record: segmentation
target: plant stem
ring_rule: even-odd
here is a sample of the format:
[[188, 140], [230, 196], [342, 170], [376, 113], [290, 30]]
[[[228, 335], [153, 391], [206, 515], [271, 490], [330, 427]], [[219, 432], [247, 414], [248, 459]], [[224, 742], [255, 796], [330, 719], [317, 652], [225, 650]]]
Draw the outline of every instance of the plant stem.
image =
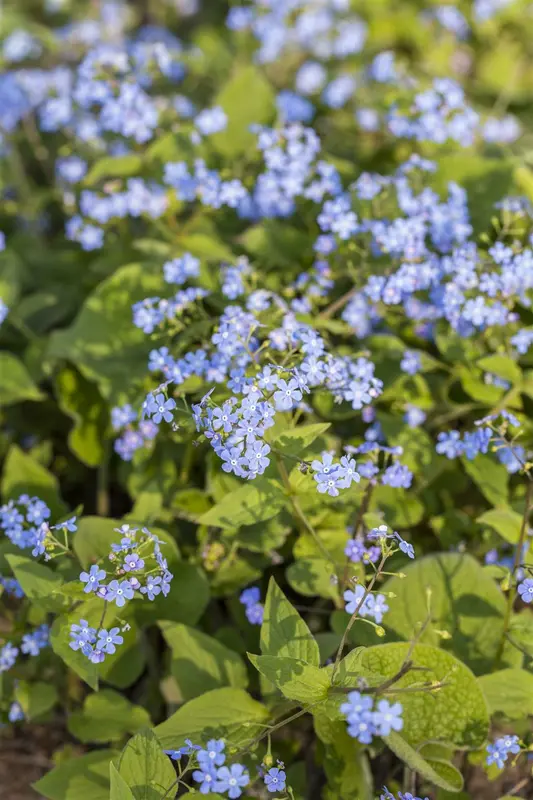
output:
[[381, 572], [386, 561], [387, 555], [383, 555], [375, 574], [366, 588], [364, 593], [354, 611], [350, 619], [344, 632], [343, 637], [339, 646], [336, 657], [332, 677], [332, 683], [336, 674], [349, 633], [362, 607], [373, 588], [377, 579]]
[[305, 530], [312, 536], [324, 558], [332, 564], [336, 568], [336, 563], [331, 555], [320, 539], [317, 533], [307, 518], [294, 494], [286, 468], [281, 458], [276, 455], [276, 460], [279, 472], [283, 483], [285, 487], [295, 515], [298, 519]]
[[[354, 537], [356, 537], [362, 524], [364, 515], [367, 513], [374, 488], [374, 483], [369, 482], [365, 490], [362, 501], [357, 513], [354, 523]], [[348, 556], [346, 560], [341, 583], [341, 590], [348, 585], [348, 578], [351, 560]]]
[[511, 575], [511, 584], [508, 595], [504, 619], [502, 635], [494, 663], [493, 668], [495, 670], [502, 657], [510, 624], [512, 611], [517, 593], [515, 577], [522, 558], [522, 553], [528, 525], [527, 524], [533, 496], [533, 481], [528, 474], [528, 481], [526, 493], [524, 513], [522, 519], [519, 537], [515, 552]]
[[96, 508], [98, 516], [109, 517], [109, 496], [108, 492], [109, 474], [110, 448], [109, 441], [105, 441], [103, 446], [104, 450], [101, 463], [98, 468], [97, 473], [97, 481]]

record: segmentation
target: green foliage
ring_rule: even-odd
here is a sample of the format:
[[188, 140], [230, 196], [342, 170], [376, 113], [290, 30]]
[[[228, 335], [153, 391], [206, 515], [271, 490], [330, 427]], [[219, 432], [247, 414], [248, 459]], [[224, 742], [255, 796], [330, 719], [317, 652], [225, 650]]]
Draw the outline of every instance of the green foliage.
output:
[[[223, 155], [229, 158], [235, 158], [254, 146], [255, 142], [253, 135], [249, 129], [251, 124], [263, 124], [271, 121], [275, 113], [274, 94], [271, 86], [256, 66], [243, 66], [236, 67], [232, 76], [217, 96], [215, 104], [221, 106], [228, 116], [228, 123], [225, 130], [213, 136], [213, 143], [216, 149]], [[247, 102], [242, 102], [245, 97]]]
[[42, 778], [33, 784], [33, 788], [42, 796], [50, 800], [82, 800], [82, 798], [91, 798], [91, 800], [109, 800], [109, 762], [117, 755], [114, 750], [102, 749], [87, 754], [83, 756], [67, 760], [55, 767]]
[[121, 753], [117, 767], [120, 775], [131, 790], [135, 800], [157, 800], [163, 797], [175, 781], [175, 773], [169, 758], [163, 754], [160, 742], [151, 730], [145, 729], [132, 738]]
[[7, 453], [4, 465], [1, 484], [2, 496], [7, 500], [16, 498], [25, 493], [36, 496], [45, 501], [57, 518], [65, 515], [66, 508], [59, 496], [59, 486], [57, 478], [30, 455], [24, 452], [16, 445], [12, 445]]
[[58, 701], [58, 693], [56, 687], [51, 684], [43, 682], [30, 683], [26, 681], [19, 681], [16, 686], [14, 694], [16, 700], [20, 705], [26, 718], [30, 721], [40, 718], [53, 708]]
[[312, 666], [318, 667], [320, 663], [320, 658], [318, 646], [308, 627], [299, 614], [288, 601], [273, 578], [271, 578], [265, 603], [264, 618], [261, 630], [261, 651], [264, 656], [283, 657], [300, 660]]
[[519, 719], [523, 716], [533, 714], [533, 675], [528, 671], [521, 669], [504, 669], [478, 678], [479, 684], [486, 698], [491, 713], [500, 712], [510, 719]]
[[97, 693], [90, 694], [86, 699], [82, 710], [74, 712], [69, 716], [68, 725], [70, 733], [82, 742], [106, 743], [119, 740], [127, 734], [132, 734], [150, 725], [150, 718], [148, 712], [143, 708], [134, 705], [117, 692], [107, 689], [103, 689]]
[[241, 657], [215, 639], [187, 625], [168, 622], [159, 622], [160, 627], [171, 652], [171, 672], [175, 682], [178, 694], [182, 701], [190, 700], [210, 690], [226, 686], [245, 689], [248, 684], [248, 676]]
[[260, 478], [241, 486], [200, 517], [199, 524], [231, 529], [244, 525], [251, 525], [268, 520], [277, 515], [286, 504], [287, 499], [279, 482], [269, 478]]
[[[502, 637], [505, 600], [500, 590], [475, 559], [466, 554], [443, 553], [418, 559], [403, 570], [407, 578], [392, 577], [385, 585], [384, 589], [395, 593], [395, 599], [384, 621], [384, 625], [395, 637], [408, 640], [419, 631], [429, 616], [430, 620], [422, 634], [421, 641], [449, 649], [473, 669], [476, 674], [483, 674], [491, 669]], [[444, 630], [450, 638], [441, 638]]]
[[103, 396], [112, 402], [117, 402], [124, 393], [124, 387], [143, 379], [146, 369], [146, 363], [151, 346], [145, 335], [132, 324], [131, 307], [134, 302], [159, 293], [163, 284], [160, 270], [153, 269], [150, 264], [132, 264], [120, 268], [111, 276], [98, 285], [88, 298], [72, 326], [66, 330], [55, 332], [50, 339], [49, 357], [68, 361], [75, 364], [88, 380], [96, 382]]
[[330, 681], [329, 671], [309, 664], [300, 659], [287, 657], [279, 657], [268, 655], [260, 656], [249, 654], [249, 659], [260, 673], [280, 690], [285, 697], [305, 705], [319, 702], [326, 699]]
[[0, 405], [6, 406], [15, 403], [26, 401], [39, 401], [44, 399], [44, 395], [35, 384], [23, 363], [13, 355], [3, 351], [0, 355], [0, 374], [2, 378], [0, 389]]
[[186, 703], [166, 720], [155, 728], [155, 733], [164, 748], [180, 747], [187, 737], [196, 742], [206, 743], [210, 737], [223, 737], [229, 739], [236, 747], [253, 738], [259, 729], [260, 724], [268, 719], [268, 711], [262, 704], [253, 699], [243, 689], [229, 688], [221, 688], [206, 692], [199, 697], [193, 699]]
[[50, 595], [62, 585], [62, 578], [50, 568], [25, 557], [14, 554], [12, 555], [7, 555], [6, 558], [16, 578], [20, 584], [26, 596], [35, 601], [41, 601]]
[[410, 646], [402, 643], [392, 643], [368, 648], [364, 652], [362, 658], [363, 669], [368, 669], [388, 679], [398, 674], [407, 657], [411, 659], [415, 668], [423, 668], [423, 672], [411, 671], [394, 684], [395, 689], [431, 684], [443, 684], [436, 692], [397, 693], [404, 710], [404, 726], [400, 734], [414, 749], [427, 742], [439, 741], [462, 748], [477, 748], [483, 744], [488, 734], [489, 718], [486, 701], [473, 673], [460, 661], [451, 654], [431, 645], [417, 644], [410, 653]]

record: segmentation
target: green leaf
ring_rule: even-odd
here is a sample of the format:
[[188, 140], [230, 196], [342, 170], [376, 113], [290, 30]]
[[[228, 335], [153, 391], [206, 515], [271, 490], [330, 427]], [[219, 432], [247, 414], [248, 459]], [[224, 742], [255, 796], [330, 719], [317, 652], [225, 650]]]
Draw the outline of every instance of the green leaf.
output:
[[1, 486], [1, 493], [5, 499], [16, 499], [23, 493], [37, 496], [41, 499], [50, 507], [53, 517], [63, 517], [68, 511], [59, 496], [59, 486], [57, 478], [29, 455], [25, 453], [16, 445], [12, 445], [9, 449], [4, 465]]
[[33, 560], [16, 554], [6, 555], [6, 559], [14, 573], [15, 577], [19, 582], [26, 596], [31, 600], [37, 600], [48, 597], [63, 583], [61, 576], [56, 573], [51, 569]]
[[103, 800], [109, 800], [109, 761], [116, 756], [116, 751], [104, 749], [90, 753], [78, 758], [69, 759], [53, 769], [37, 782], [32, 784], [35, 791], [49, 800]]
[[133, 264], [121, 268], [97, 286], [87, 299], [73, 324], [68, 329], [56, 331], [51, 335], [48, 353], [48, 357], [70, 361], [90, 380], [96, 381], [102, 394], [113, 402], [120, 402], [126, 398], [126, 389], [145, 377], [148, 355], [154, 344], [132, 321], [132, 304], [165, 291], [161, 267], [148, 264]]
[[135, 800], [133, 793], [112, 762], [110, 764], [110, 796], [109, 800]]
[[[98, 667], [92, 663], [79, 651], [74, 651], [70, 646], [70, 632], [72, 624], [79, 624], [80, 619], [85, 619], [94, 627], [99, 627], [104, 605], [102, 600], [98, 598], [91, 598], [80, 605], [69, 614], [58, 615], [54, 621], [50, 634], [50, 641], [53, 651], [78, 675], [95, 691], [98, 687]], [[105, 627], [111, 627], [111, 623], [119, 609], [108, 606], [103, 625]]]
[[134, 153], [120, 156], [110, 156], [99, 159], [91, 168], [89, 172], [84, 179], [84, 184], [90, 186], [104, 179], [127, 177], [134, 175], [138, 175], [142, 168], [142, 158]]
[[18, 681], [15, 688], [14, 695], [16, 700], [20, 705], [27, 720], [31, 721], [49, 711], [56, 703], [58, 699], [58, 695], [57, 690], [53, 684], [41, 682], [33, 683], [29, 683], [25, 681]]
[[282, 451], [284, 455], [304, 458], [305, 451], [315, 440], [329, 429], [331, 423], [321, 423], [315, 424], [304, 425], [288, 430], [284, 431], [276, 436], [271, 443], [276, 449]]
[[478, 681], [487, 700], [491, 713], [502, 712], [508, 719], [520, 719], [525, 716], [533, 714], [533, 674], [522, 669], [505, 669], [497, 672], [480, 677]]
[[278, 514], [281, 509], [286, 505], [287, 499], [283, 489], [278, 481], [263, 477], [241, 486], [218, 503], [199, 518], [198, 524], [233, 529], [243, 525], [251, 525], [255, 523], [270, 519]]
[[493, 506], [508, 506], [508, 494], [509, 474], [504, 466], [496, 462], [494, 456], [482, 454], [480, 454], [473, 460], [469, 460], [464, 457], [460, 458], [467, 473], [474, 482], [485, 497]]
[[476, 519], [477, 523], [489, 525], [491, 527], [510, 544], [516, 544], [519, 538], [520, 530], [522, 523], [522, 516], [511, 509], [494, 509], [484, 513]]
[[345, 720], [339, 721], [333, 721], [327, 716], [322, 714], [320, 708], [313, 713], [315, 731], [324, 746], [325, 754], [324, 767], [331, 793], [326, 796], [343, 800], [373, 800], [374, 796], [372, 775], [364, 747], [353, 738], [348, 735]]
[[146, 651], [137, 640], [136, 628], [132, 627], [130, 631], [123, 631], [124, 642], [113, 655], [108, 655], [103, 663], [99, 665], [99, 674], [102, 680], [114, 687], [120, 689], [124, 689], [132, 685], [141, 676], [146, 664]]
[[259, 656], [252, 654], [248, 654], [249, 659], [259, 672], [279, 689], [287, 699], [295, 700], [302, 704], [315, 703], [326, 699], [329, 688], [331, 684], [329, 671], [306, 663], [300, 659], [265, 655]]
[[476, 364], [486, 372], [494, 374], [503, 379], [509, 381], [512, 385], [522, 382], [522, 372], [516, 361], [507, 356], [499, 355], [495, 354], [481, 359]]
[[151, 724], [150, 716], [144, 708], [134, 705], [119, 693], [109, 689], [105, 689], [90, 695], [86, 699], [82, 710], [71, 713], [68, 719], [68, 728], [71, 734], [83, 743], [104, 743], [121, 739], [125, 734], [133, 734]]
[[321, 558], [299, 558], [287, 568], [286, 573], [287, 580], [290, 586], [300, 594], [311, 597], [318, 596], [328, 599], [337, 599], [338, 593], [335, 585], [331, 579], [334, 572], [331, 562]]
[[[270, 122], [275, 114], [275, 99], [274, 92], [270, 84], [256, 66], [240, 66], [216, 98], [214, 104], [223, 108], [228, 118], [226, 129], [210, 137], [210, 143], [223, 155], [230, 158], [240, 155], [253, 146], [256, 138], [250, 130], [250, 124], [264, 124]], [[245, 97], [247, 102], [242, 102]]]
[[[461, 775], [455, 770], [456, 775], [445, 768], [442, 763], [426, 760], [417, 750], [410, 746], [400, 734], [392, 731], [384, 740], [390, 749], [411, 769], [415, 771], [435, 785], [448, 791], [455, 792], [460, 791], [463, 785], [463, 781]], [[458, 785], [457, 775], [460, 780], [460, 785]]]
[[[395, 596], [384, 619], [383, 626], [398, 637], [409, 641], [418, 631], [428, 616], [428, 589], [431, 614], [431, 621], [422, 636], [421, 641], [441, 646], [452, 651], [470, 666], [476, 674], [482, 674], [492, 668], [503, 633], [503, 619], [506, 605], [504, 597], [496, 583], [484, 573], [483, 569], [475, 559], [467, 554], [445, 553], [423, 557], [402, 568], [406, 578], [392, 577], [384, 586], [384, 592], [393, 592]], [[442, 639], [438, 631], [447, 631], [451, 636], [450, 640]]]
[[383, 511], [383, 515], [389, 525], [395, 528], [410, 528], [420, 523], [424, 515], [424, 507], [421, 501], [413, 494], [412, 490], [397, 489], [389, 486], [384, 485], [377, 487], [373, 494], [372, 509], [378, 508]]
[[394, 694], [391, 688], [390, 695], [402, 703], [404, 725], [400, 735], [414, 748], [428, 742], [441, 742], [471, 749], [481, 746], [485, 741], [489, 727], [489, 718], [487, 706], [483, 693], [473, 673], [460, 661], [451, 654], [430, 645], [418, 644], [411, 650], [411, 645], [404, 643], [392, 643], [366, 648], [362, 656], [363, 667], [388, 679], [396, 676], [409, 655], [414, 667], [422, 667], [424, 671], [410, 671], [394, 684], [394, 690], [440, 682], [444, 684], [436, 691], [429, 691]]
[[254, 700], [242, 689], [223, 688], [210, 691], [186, 703], [164, 722], [156, 727], [155, 731], [164, 748], [175, 748], [181, 746], [187, 737], [196, 743], [206, 743], [210, 737], [230, 737], [233, 745], [238, 746], [252, 739], [257, 733], [259, 723], [264, 723], [269, 717], [267, 709], [261, 704]]
[[25, 401], [41, 401], [45, 396], [38, 388], [33, 381], [23, 363], [15, 356], [8, 352], [0, 352], [0, 374], [1, 378], [0, 389], [0, 406], [6, 406], [15, 403]]
[[65, 367], [56, 377], [56, 393], [60, 409], [72, 419], [75, 423], [68, 435], [68, 444], [71, 451], [85, 464], [90, 467], [97, 467], [101, 462], [104, 455], [104, 438], [108, 420], [108, 413], [95, 384], [87, 380], [73, 368]]
[[193, 625], [200, 619], [209, 601], [209, 584], [202, 568], [195, 564], [181, 561], [172, 564], [171, 569], [173, 576], [169, 594], [165, 597], [162, 593], [156, 597], [154, 601], [147, 600], [135, 603], [135, 616], [140, 625], [149, 624], [158, 619], [163, 619], [175, 622], [185, 622]]
[[122, 752], [118, 764], [118, 771], [131, 789], [135, 800], [160, 800], [176, 780], [175, 772], [170, 760], [164, 753], [161, 745], [153, 731], [145, 729], [130, 740]]
[[307, 625], [298, 613], [289, 602], [272, 577], [269, 584], [264, 611], [264, 617], [261, 629], [261, 653], [265, 655], [298, 659], [317, 667], [321, 664], [318, 646]]
[[246, 688], [248, 684], [248, 675], [244, 664], [240, 656], [215, 639], [202, 632], [183, 624], [168, 622], [158, 622], [165, 639], [172, 652], [171, 672], [176, 682], [182, 701], [187, 701], [210, 690], [226, 686], [238, 688]]

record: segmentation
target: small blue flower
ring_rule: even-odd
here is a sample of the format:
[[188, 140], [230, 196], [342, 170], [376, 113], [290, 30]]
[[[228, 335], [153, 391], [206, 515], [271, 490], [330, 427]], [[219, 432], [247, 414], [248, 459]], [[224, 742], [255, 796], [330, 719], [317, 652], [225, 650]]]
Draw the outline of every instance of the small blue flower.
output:
[[376, 728], [377, 735], [384, 736], [389, 735], [392, 730], [399, 731], [403, 728], [403, 720], [402, 718], [403, 708], [401, 704], [397, 702], [391, 705], [387, 700], [380, 700], [377, 704], [377, 709], [373, 713], [373, 722]]
[[264, 782], [269, 792], [274, 792], [283, 791], [286, 787], [286, 775], [285, 771], [277, 767], [272, 767], [264, 776]]
[[162, 580], [160, 576], [147, 576], [146, 586], [141, 588], [141, 593], [146, 594], [149, 600], [154, 600], [156, 596], [161, 593], [161, 584]]
[[155, 424], [159, 425], [163, 420], [168, 423], [172, 422], [173, 418], [172, 410], [177, 406], [173, 398], [166, 399], [161, 392], [154, 397], [153, 395], [149, 395], [146, 402], [146, 412], [152, 419]]
[[95, 591], [99, 588], [100, 582], [104, 580], [107, 573], [96, 565], [92, 565], [90, 569], [89, 573], [83, 571], [80, 575], [80, 581], [86, 584], [84, 588], [84, 592], [87, 593]]
[[17, 702], [13, 702], [10, 707], [8, 714], [8, 718], [11, 723], [22, 721], [25, 719], [24, 713], [19, 703]]
[[217, 788], [215, 791], [216, 773], [215, 768], [210, 765], [194, 771], [193, 770], [192, 776], [194, 781], [201, 784], [198, 791], [203, 794], [207, 794], [218, 790]]
[[145, 564], [144, 560], [140, 558], [139, 554], [133, 553], [126, 556], [124, 562], [123, 566], [126, 571], [135, 571], [143, 569]]
[[134, 591], [127, 579], [120, 582], [117, 580], [112, 580], [105, 589], [104, 598], [110, 602], [114, 601], [118, 607], [122, 607], [125, 605], [126, 601], [132, 599], [134, 595]]
[[517, 589], [520, 596], [523, 602], [529, 604], [533, 602], [533, 579], [527, 578], [518, 585]]
[[199, 750], [197, 754], [198, 764], [204, 769], [215, 766], [220, 766], [224, 764], [225, 760], [225, 753], [224, 755], [225, 743], [222, 739], [219, 740], [211, 739], [207, 743], [206, 749]]
[[119, 633], [119, 627], [115, 627], [108, 631], [102, 628], [98, 633], [98, 639], [96, 644], [96, 648], [108, 654], [112, 654], [116, 652], [116, 648], [115, 645], [119, 645], [123, 643], [123, 637]]
[[241, 796], [242, 792], [242, 788], [249, 784], [249, 774], [243, 765], [239, 764], [232, 764], [229, 768], [225, 766], [221, 767], [217, 770], [217, 778], [215, 788], [215, 792], [228, 792], [228, 796], [233, 800]]

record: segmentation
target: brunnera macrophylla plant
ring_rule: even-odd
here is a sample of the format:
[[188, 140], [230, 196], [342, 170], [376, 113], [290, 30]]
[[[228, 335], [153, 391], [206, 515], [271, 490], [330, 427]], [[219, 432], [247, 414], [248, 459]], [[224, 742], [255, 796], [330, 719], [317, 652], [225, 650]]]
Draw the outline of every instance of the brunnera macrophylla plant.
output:
[[5, 174], [0, 222], [0, 453], [2, 460], [0, 523], [0, 711], [6, 744], [17, 728], [31, 740], [34, 722], [61, 730], [66, 744], [34, 789], [49, 800], [167, 798], [182, 796], [434, 800], [477, 791], [529, 797], [533, 681], [532, 426], [533, 179], [529, 165], [530, 20], [512, 0], [443, 5], [294, 0], [215, 8], [191, 1], [151, 8], [149, 20], [129, 4], [80, 2], [6, 11], [0, 46], [0, 153]]

